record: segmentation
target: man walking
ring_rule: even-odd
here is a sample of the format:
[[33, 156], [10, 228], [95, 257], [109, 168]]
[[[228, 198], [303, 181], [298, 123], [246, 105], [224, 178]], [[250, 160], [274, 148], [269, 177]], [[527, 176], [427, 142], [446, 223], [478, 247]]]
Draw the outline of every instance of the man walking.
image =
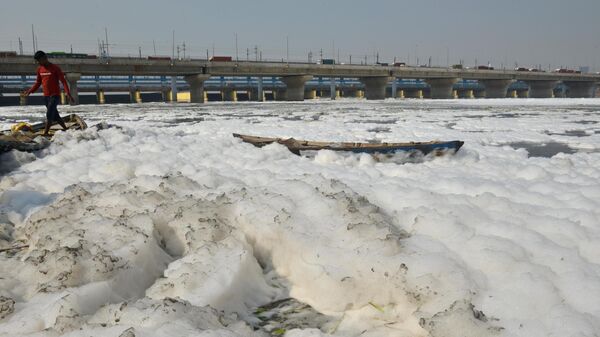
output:
[[34, 59], [38, 62], [39, 66], [37, 70], [37, 78], [35, 83], [29, 90], [22, 92], [22, 96], [28, 96], [36, 91], [42, 85], [46, 108], [47, 108], [45, 129], [43, 135], [48, 136], [49, 130], [52, 122], [56, 122], [66, 131], [67, 129], [65, 124], [59, 114], [57, 107], [60, 100], [60, 88], [59, 81], [62, 82], [65, 91], [68, 97], [70, 102], [74, 101], [72, 96], [71, 96], [68, 84], [60, 67], [48, 61], [47, 55], [42, 51], [37, 51], [34, 56]]

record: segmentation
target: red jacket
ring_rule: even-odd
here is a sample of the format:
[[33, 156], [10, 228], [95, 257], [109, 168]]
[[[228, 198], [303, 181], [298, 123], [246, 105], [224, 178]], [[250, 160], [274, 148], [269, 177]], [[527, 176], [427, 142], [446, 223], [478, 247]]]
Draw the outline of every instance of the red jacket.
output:
[[37, 70], [37, 77], [36, 81], [32, 87], [28, 91], [28, 93], [34, 93], [42, 84], [44, 96], [56, 96], [60, 95], [61, 91], [60, 90], [59, 81], [62, 82], [65, 92], [70, 96], [69, 86], [60, 67], [51, 63], [46, 66], [39, 66]]

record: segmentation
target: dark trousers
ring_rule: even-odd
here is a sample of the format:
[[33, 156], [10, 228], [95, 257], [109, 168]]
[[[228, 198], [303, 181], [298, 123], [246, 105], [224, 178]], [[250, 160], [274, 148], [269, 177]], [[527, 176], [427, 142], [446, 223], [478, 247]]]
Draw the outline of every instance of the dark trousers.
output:
[[47, 112], [46, 114], [47, 120], [50, 124], [52, 122], [59, 121], [60, 120], [60, 116], [58, 110], [57, 111], [57, 106], [60, 101], [60, 96], [46, 96], [44, 97], [45, 101], [45, 104], [47, 108]]

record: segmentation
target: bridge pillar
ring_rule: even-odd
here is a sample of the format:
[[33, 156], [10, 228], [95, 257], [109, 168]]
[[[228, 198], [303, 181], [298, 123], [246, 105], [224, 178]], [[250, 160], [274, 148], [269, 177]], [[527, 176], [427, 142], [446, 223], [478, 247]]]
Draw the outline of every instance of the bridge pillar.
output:
[[99, 89], [96, 93], [97, 103], [100, 104], [104, 104], [106, 103], [104, 90], [103, 89]]
[[508, 91], [508, 97], [511, 98], [517, 98], [518, 96], [517, 90], [513, 90], [515, 89]]
[[425, 81], [430, 85], [431, 95], [431, 99], [449, 99], [453, 98], [453, 85], [459, 80], [456, 78], [440, 78], [438, 79], [426, 79]]
[[161, 94], [163, 102], [172, 102], [171, 95], [170, 89], [165, 89], [164, 87], [161, 91]]
[[586, 81], [564, 81], [563, 83], [568, 87], [567, 94], [568, 98], [593, 98], [595, 95], [595, 83]]
[[459, 98], [470, 99], [474, 98], [474, 94], [472, 89], [463, 89], [458, 91]]
[[529, 90], [527, 89], [519, 89], [515, 92], [517, 92], [517, 98], [528, 98], [529, 94]]
[[386, 89], [388, 82], [393, 78], [386, 76], [375, 76], [371, 77], [363, 77], [359, 79], [364, 84], [365, 88], [365, 96], [367, 100], [381, 100], [385, 99], [386, 93]]
[[263, 79], [262, 77], [258, 77], [257, 80], [257, 93], [256, 98], [255, 100], [260, 102], [264, 101], [263, 84]]
[[507, 94], [508, 88], [513, 81], [508, 79], [500, 79], [498, 80], [479, 80], [479, 82], [483, 84], [485, 89], [485, 98], [506, 98]]
[[222, 90], [222, 97], [223, 101], [233, 102], [237, 102], [237, 92], [235, 89], [227, 88]]
[[73, 102], [69, 104], [74, 105], [78, 105], [79, 103], [78, 87], [77, 83], [80, 78], [81, 78], [81, 74], [79, 73], [66, 73], [65, 76], [69, 86], [70, 92], [73, 98]]
[[139, 89], [131, 89], [129, 93], [130, 97], [130, 102], [133, 103], [142, 103], [141, 93]]
[[273, 100], [278, 101], [285, 101], [287, 100], [286, 95], [286, 89], [282, 89], [280, 88], [278, 89], [273, 89]]
[[316, 99], [316, 89], [307, 89], [309, 90], [305, 90], [304, 95], [304, 99]]
[[249, 90], [249, 100], [251, 101], [255, 101], [262, 102], [265, 100], [264, 97], [264, 91], [260, 90], [257, 88], [258, 89], [253, 89]]
[[477, 89], [479, 90], [473, 90], [473, 97], [478, 99], [485, 98], [485, 90]]
[[407, 98], [415, 98], [419, 99], [423, 98], [423, 94], [421, 89], [405, 89], [404, 92], [404, 96]]
[[556, 85], [559, 81], [541, 80], [532, 80], [526, 82], [529, 86], [529, 98], [553, 98], [553, 90]]
[[312, 79], [313, 75], [293, 75], [291, 76], [285, 76], [281, 77], [281, 81], [286, 84], [285, 99], [287, 101], [304, 101], [304, 87], [306, 82]]
[[[190, 88], [190, 103], [204, 103], [204, 90], [203, 83], [211, 76], [207, 74], [195, 74], [193, 75], [188, 75], [184, 77], [185, 81], [189, 84]], [[172, 90], [173, 96], [174, 101], [176, 101], [177, 93]]]

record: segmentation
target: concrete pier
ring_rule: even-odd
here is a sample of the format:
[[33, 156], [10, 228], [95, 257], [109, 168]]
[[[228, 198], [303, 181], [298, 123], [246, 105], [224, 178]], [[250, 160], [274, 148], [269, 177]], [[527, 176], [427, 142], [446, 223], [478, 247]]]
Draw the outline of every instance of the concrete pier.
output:
[[281, 77], [281, 81], [286, 84], [285, 99], [287, 101], [304, 101], [304, 91], [305, 83], [314, 77], [311, 75], [296, 75], [294, 76], [285, 76]]
[[178, 94], [177, 85], [177, 76], [171, 76], [170, 89], [170, 94], [171, 92], [170, 98], [171, 96], [171, 102], [177, 103], [177, 92]]
[[103, 89], [99, 89], [96, 93], [97, 103], [100, 104], [104, 104], [106, 103], [105, 94]]
[[227, 88], [222, 90], [222, 97], [223, 101], [232, 102], [236, 102], [237, 100], [237, 91], [234, 89], [230, 88]]
[[534, 80], [525, 82], [529, 85], [529, 98], [553, 98], [553, 88], [557, 85], [558, 81]]
[[517, 98], [528, 98], [529, 96], [529, 90], [527, 89], [523, 89], [519, 90], [516, 90], [517, 94]]
[[134, 89], [130, 91], [130, 102], [133, 103], [138, 103], [136, 104], [142, 103], [141, 93], [139, 89]]
[[568, 87], [567, 92], [567, 96], [570, 98], [593, 98], [595, 95], [595, 89], [596, 85], [594, 82], [584, 81], [564, 81], [563, 83]]
[[459, 80], [456, 78], [442, 78], [438, 79], [427, 79], [426, 82], [430, 85], [431, 89], [431, 99], [449, 99], [453, 98], [453, 85]]
[[161, 90], [162, 100], [162, 101], [166, 103], [171, 102], [171, 93], [170, 89], [164, 88]]
[[472, 99], [474, 98], [474, 94], [472, 89], [461, 89], [463, 90], [458, 90], [458, 94], [459, 98], [468, 99]]
[[486, 97], [485, 94], [485, 90], [473, 90], [473, 97], [477, 99], [481, 99]]
[[508, 87], [512, 84], [513, 80], [505, 80], [499, 79], [501, 80], [480, 80], [479, 82], [483, 84], [485, 88], [485, 98], [506, 98], [507, 94]]
[[65, 75], [65, 79], [67, 80], [69, 87], [71, 95], [73, 98], [73, 102], [69, 103], [72, 105], [78, 105], [79, 103], [78, 87], [77, 83], [81, 77], [81, 73], [66, 73]]
[[[190, 103], [204, 103], [204, 88], [203, 83], [211, 76], [207, 74], [197, 74], [193, 75], [188, 75], [184, 77], [186, 82], [190, 85]], [[172, 89], [172, 92], [176, 102], [176, 90], [174, 93]]]
[[386, 89], [388, 82], [393, 78], [386, 76], [376, 76], [372, 77], [363, 77], [359, 80], [364, 84], [365, 88], [365, 96], [367, 100], [381, 100], [385, 99]]
[[304, 97], [304, 99], [316, 99], [317, 95], [316, 93], [316, 89], [308, 89], [310, 90], [305, 90]]
[[331, 100], [335, 100], [337, 97], [336, 83], [336, 79], [333, 77], [331, 77], [330, 80], [330, 98]]
[[262, 77], [258, 77], [257, 82], [257, 89], [256, 98], [255, 100], [260, 102], [264, 101], [263, 84], [263, 79]]
[[563, 88], [560, 88], [558, 87], [553, 90], [553, 96], [556, 98], [566, 98], [567, 96], [566, 90], [563, 90]]
[[420, 89], [406, 89], [404, 92], [404, 96], [407, 98], [411, 98], [422, 99], [423, 97], [423, 91]]

